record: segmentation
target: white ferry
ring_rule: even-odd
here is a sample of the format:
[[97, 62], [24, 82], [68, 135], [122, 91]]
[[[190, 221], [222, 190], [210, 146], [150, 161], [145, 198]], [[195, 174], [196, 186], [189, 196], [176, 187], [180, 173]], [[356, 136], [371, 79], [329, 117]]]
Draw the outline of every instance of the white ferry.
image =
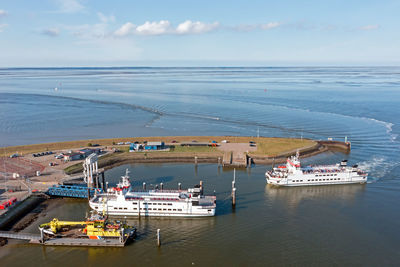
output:
[[367, 183], [367, 173], [360, 169], [355, 165], [351, 167], [347, 166], [347, 160], [342, 161], [340, 164], [332, 165], [309, 166], [302, 168], [299, 158], [299, 154], [297, 151], [296, 156], [288, 157], [286, 165], [275, 167], [271, 170], [266, 172], [266, 180], [268, 184], [280, 186], [296, 186], [319, 185], [344, 184], [361, 183]]
[[166, 216], [189, 217], [214, 216], [216, 207], [216, 196], [203, 196], [203, 189], [200, 185], [184, 190], [164, 190], [132, 191], [127, 169], [126, 175], [121, 177], [121, 180], [116, 187], [108, 189], [106, 193], [98, 194], [93, 197], [89, 202], [90, 207], [100, 213], [104, 213], [108, 215], [123, 216]]

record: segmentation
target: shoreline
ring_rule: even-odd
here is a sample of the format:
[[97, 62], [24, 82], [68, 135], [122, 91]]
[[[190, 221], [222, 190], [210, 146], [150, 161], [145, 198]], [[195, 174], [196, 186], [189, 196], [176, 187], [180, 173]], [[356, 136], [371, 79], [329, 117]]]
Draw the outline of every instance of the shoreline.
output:
[[[331, 150], [335, 150], [347, 153], [351, 150], [350, 143], [346, 143], [338, 141], [326, 141], [306, 139], [270, 137], [230, 136], [167, 136], [163, 137], [139, 137], [83, 140], [29, 145], [23, 146], [3, 147], [4, 154], [10, 155], [17, 153], [31, 162], [36, 162], [45, 166], [49, 165], [47, 161], [52, 162], [56, 161], [53, 156], [47, 156], [46, 161], [42, 158], [35, 158], [30, 154], [45, 151], [56, 151], [58, 153], [89, 147], [94, 144], [99, 148], [103, 149], [105, 153], [99, 157], [99, 168], [110, 169], [124, 164], [137, 163], [222, 163], [223, 158], [231, 152], [233, 156], [241, 155], [252, 163], [259, 164], [269, 164], [286, 162], [286, 158], [294, 154], [299, 151], [301, 157], [308, 157]], [[59, 160], [56, 167], [46, 167], [46, 172], [58, 172], [57, 176], [62, 176], [74, 174], [82, 171], [82, 160], [66, 162]], [[171, 148], [170, 151], [146, 151], [129, 153], [129, 142], [142, 142], [161, 141]], [[186, 146], [185, 143], [191, 143], [196, 146]], [[209, 145], [218, 143], [216, 147]]]
[[[129, 153], [124, 152], [120, 153], [113, 153], [99, 158], [99, 167], [108, 170], [125, 164], [140, 163], [194, 163], [219, 163], [223, 156], [223, 152], [188, 152], [184, 153], [164, 152], [141, 152]], [[287, 151], [283, 151], [279, 154], [270, 156], [266, 155], [258, 155], [254, 153], [248, 153], [247, 156], [251, 158], [251, 162], [255, 164], [261, 164], [265, 165], [286, 162], [287, 157], [295, 154], [298, 150], [301, 158], [309, 157], [329, 151], [336, 151], [344, 153], [350, 153], [350, 144], [338, 141], [313, 141], [316, 142], [312, 145], [298, 148]], [[65, 169], [66, 174], [75, 174], [82, 171], [82, 163], [77, 163]]]

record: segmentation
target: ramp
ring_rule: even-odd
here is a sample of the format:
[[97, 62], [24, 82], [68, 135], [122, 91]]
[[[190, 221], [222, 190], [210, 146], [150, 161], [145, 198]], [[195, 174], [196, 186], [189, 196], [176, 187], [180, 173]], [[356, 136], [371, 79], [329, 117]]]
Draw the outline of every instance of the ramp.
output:
[[34, 234], [24, 233], [20, 233], [8, 231], [0, 231], [0, 237], [4, 238], [15, 239], [24, 240], [35, 241], [39, 242], [40, 240], [40, 235]]
[[226, 152], [224, 153], [222, 165], [225, 166], [230, 166], [232, 163], [232, 153], [233, 155], [232, 151], [228, 151], [230, 152]]

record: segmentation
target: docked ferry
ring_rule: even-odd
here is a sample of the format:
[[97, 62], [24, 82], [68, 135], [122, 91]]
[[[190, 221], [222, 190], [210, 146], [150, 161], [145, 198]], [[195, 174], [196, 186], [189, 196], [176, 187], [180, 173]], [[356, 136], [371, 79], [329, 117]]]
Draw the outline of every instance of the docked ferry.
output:
[[89, 202], [90, 207], [100, 213], [104, 213], [108, 215], [121, 216], [164, 216], [191, 217], [214, 216], [216, 207], [216, 196], [203, 196], [203, 188], [198, 185], [193, 188], [185, 190], [158, 190], [160, 189], [145, 191], [133, 191], [129, 180], [128, 169], [125, 175], [121, 177], [121, 181], [114, 187], [107, 190], [107, 192], [95, 195]]
[[280, 186], [296, 186], [319, 185], [344, 184], [363, 183], [367, 183], [367, 173], [359, 168], [355, 165], [351, 167], [347, 165], [347, 161], [345, 160], [340, 163], [333, 165], [325, 165], [301, 167], [298, 151], [296, 155], [288, 158], [286, 165], [275, 167], [265, 173], [267, 183], [270, 184]]

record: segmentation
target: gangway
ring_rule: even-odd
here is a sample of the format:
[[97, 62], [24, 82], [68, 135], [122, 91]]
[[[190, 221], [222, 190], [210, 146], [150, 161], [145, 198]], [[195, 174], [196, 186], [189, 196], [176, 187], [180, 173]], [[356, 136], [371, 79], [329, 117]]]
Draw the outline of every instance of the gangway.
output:
[[23, 240], [36, 241], [40, 241], [40, 235], [36, 234], [22, 233], [7, 231], [0, 231], [0, 237], [3, 238], [16, 239]]
[[54, 186], [50, 187], [46, 193], [51, 196], [65, 197], [78, 198], [88, 198], [88, 191], [90, 195], [90, 197], [94, 196], [95, 193], [102, 193], [103, 191], [102, 189], [98, 188], [89, 188], [86, 186], [79, 186], [59, 185], [52, 185]]

